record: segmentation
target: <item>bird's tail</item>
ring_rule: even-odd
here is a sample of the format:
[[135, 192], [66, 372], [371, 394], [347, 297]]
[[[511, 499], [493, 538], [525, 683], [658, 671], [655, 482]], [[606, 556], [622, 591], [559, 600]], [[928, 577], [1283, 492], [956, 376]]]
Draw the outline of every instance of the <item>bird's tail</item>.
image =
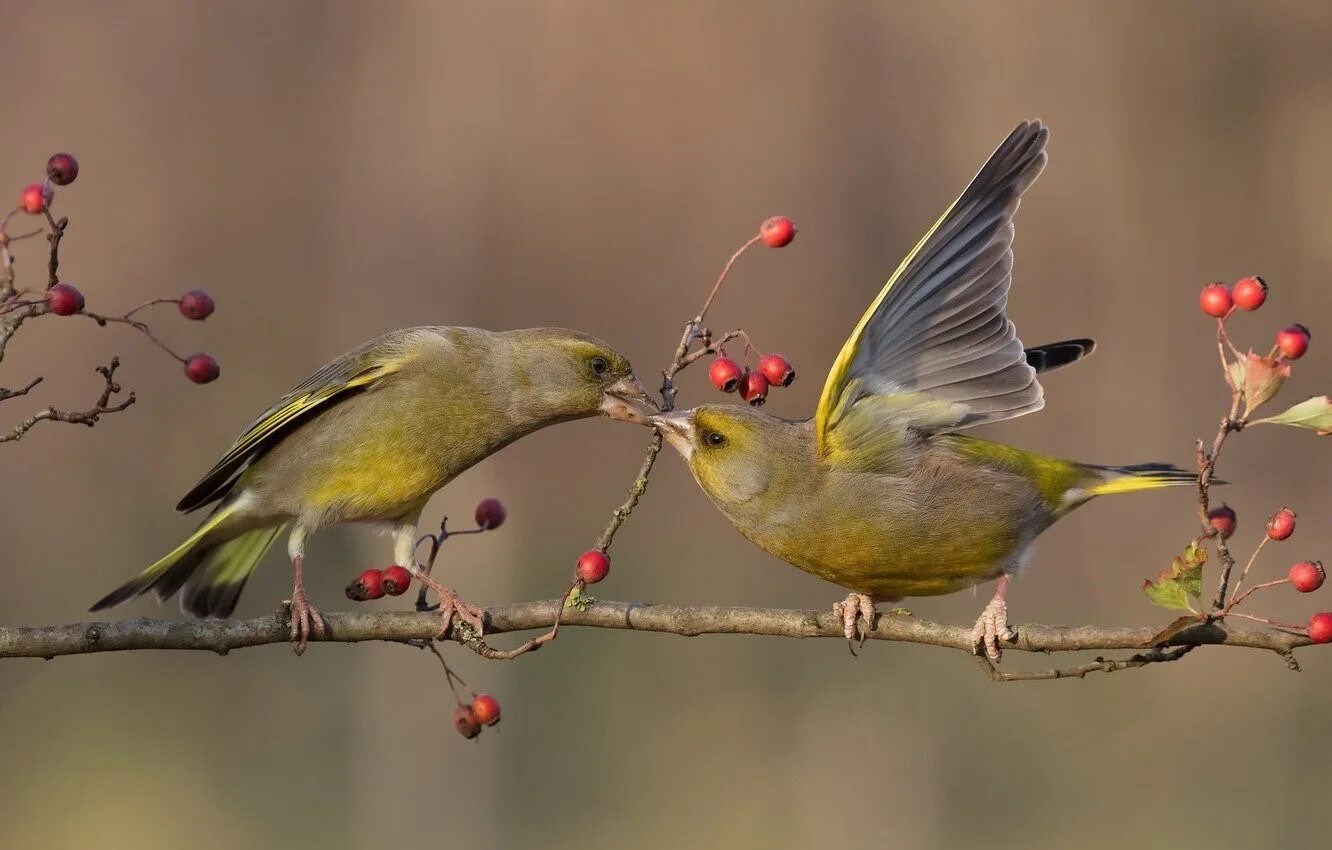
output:
[[234, 507], [224, 505], [212, 514], [181, 545], [94, 604], [89, 610], [100, 611], [152, 591], [163, 601], [181, 590], [181, 609], [198, 617], [208, 616], [225, 617], [231, 614], [246, 581], [284, 526], [249, 530], [233, 536], [225, 536], [224, 524], [234, 511]]
[[[1197, 486], [1197, 473], [1164, 463], [1146, 463], [1133, 465], [1112, 467], [1092, 466], [1086, 467], [1101, 479], [1096, 483], [1085, 489], [1089, 496], [1096, 496], [1131, 492], [1176, 486]], [[1221, 481], [1212, 481], [1218, 484], [1226, 483]]]

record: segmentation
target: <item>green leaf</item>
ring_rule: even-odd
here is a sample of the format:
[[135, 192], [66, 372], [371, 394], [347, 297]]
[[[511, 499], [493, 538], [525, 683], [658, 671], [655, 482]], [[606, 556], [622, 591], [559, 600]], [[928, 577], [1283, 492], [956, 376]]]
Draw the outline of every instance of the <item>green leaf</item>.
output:
[[1332, 434], [1332, 399], [1327, 396], [1316, 396], [1292, 406], [1281, 414], [1252, 421], [1248, 424], [1281, 424], [1314, 429], [1319, 436]]
[[1200, 598], [1202, 591], [1202, 570], [1207, 558], [1207, 551], [1192, 541], [1181, 555], [1174, 557], [1169, 568], [1160, 572], [1155, 581], [1144, 580], [1143, 591], [1154, 605], [1173, 610], [1192, 610], [1188, 598]]
[[1173, 610], [1189, 610], [1190, 608], [1185, 590], [1179, 583], [1169, 579], [1164, 579], [1154, 583], [1148, 579], [1144, 581], [1143, 589], [1149, 600], [1156, 606]]

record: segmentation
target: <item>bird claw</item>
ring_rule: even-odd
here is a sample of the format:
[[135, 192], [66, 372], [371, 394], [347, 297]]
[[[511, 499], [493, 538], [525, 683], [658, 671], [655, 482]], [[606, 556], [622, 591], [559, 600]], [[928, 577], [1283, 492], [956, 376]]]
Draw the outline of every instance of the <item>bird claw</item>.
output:
[[[852, 655], [856, 656], [857, 640], [859, 646], [863, 646], [874, 626], [878, 613], [875, 608], [874, 600], [867, 594], [851, 593], [842, 601], [835, 603], [833, 607], [834, 616], [842, 621], [844, 635]], [[865, 622], [861, 630], [861, 620]]]
[[439, 602], [437, 608], [441, 615], [443, 626], [436, 639], [441, 640], [447, 637], [451, 629], [455, 614], [474, 630], [476, 637], [480, 637], [484, 631], [484, 609], [466, 602], [460, 598], [456, 591], [441, 585], [442, 589], [438, 590]]
[[290, 638], [296, 655], [302, 655], [306, 648], [311, 633], [321, 640], [326, 637], [326, 627], [321, 614], [309, 601], [303, 589], [296, 589], [289, 604]]
[[1016, 639], [1016, 632], [1008, 626], [1006, 601], [1000, 596], [996, 596], [986, 605], [972, 630], [970, 635], [973, 647], [973, 654], [978, 655], [983, 651], [991, 662], [1000, 663], [1002, 656], [1002, 649], [998, 641], [1011, 641]]

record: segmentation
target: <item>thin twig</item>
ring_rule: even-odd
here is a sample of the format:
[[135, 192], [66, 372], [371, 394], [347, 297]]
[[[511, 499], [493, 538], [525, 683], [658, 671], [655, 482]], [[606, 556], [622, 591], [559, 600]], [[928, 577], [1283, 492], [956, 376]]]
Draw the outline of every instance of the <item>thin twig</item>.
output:
[[44, 380], [40, 376], [33, 379], [25, 386], [17, 390], [10, 390], [0, 386], [0, 401], [25, 395]]
[[121, 387], [114, 379], [114, 372], [120, 366], [118, 358], [113, 357], [108, 366], [99, 366], [95, 370], [103, 376], [105, 385], [96, 403], [90, 408], [80, 411], [64, 411], [51, 407], [33, 414], [16, 425], [7, 433], [0, 435], [0, 443], [9, 442], [16, 442], [21, 439], [40, 421], [57, 421], [93, 427], [103, 414], [122, 412], [137, 401], [133, 391], [122, 401], [112, 405], [111, 398], [122, 391]]
[[995, 682], [1039, 681], [1069, 678], [1084, 678], [1088, 673], [1099, 672], [1107, 673], [1136, 668], [1155, 663], [1165, 663], [1178, 660], [1197, 647], [1193, 645], [1183, 645], [1166, 649], [1154, 648], [1143, 653], [1136, 654], [1126, 659], [1107, 659], [1100, 657], [1089, 663], [1075, 666], [1035, 671], [1001, 671], [982, 655], [975, 656], [977, 662], [988, 678]]
[[[118, 316], [109, 316], [85, 310], [81, 313], [93, 320], [100, 326], [104, 327], [109, 323], [119, 323], [127, 325], [135, 329], [144, 335], [163, 351], [181, 363], [187, 363], [187, 358], [177, 353], [154, 335], [151, 329], [146, 323], [130, 318], [130, 313]], [[140, 309], [144, 305], [141, 305], [134, 310]]]
[[1255, 548], [1235, 583], [1230, 601], [1226, 607], [1227, 611], [1235, 606], [1254, 591], [1264, 586], [1272, 586], [1270, 582], [1266, 585], [1261, 585], [1252, 589], [1242, 597], [1239, 595], [1243, 584], [1259, 554], [1270, 538], [1265, 534]]
[[68, 225], [68, 217], [63, 217], [58, 220], [54, 219], [48, 209], [44, 209], [43, 212], [51, 229], [47, 237], [50, 245], [48, 264], [48, 281], [47, 290], [61, 282], [58, 275], [59, 263], [59, 246]]

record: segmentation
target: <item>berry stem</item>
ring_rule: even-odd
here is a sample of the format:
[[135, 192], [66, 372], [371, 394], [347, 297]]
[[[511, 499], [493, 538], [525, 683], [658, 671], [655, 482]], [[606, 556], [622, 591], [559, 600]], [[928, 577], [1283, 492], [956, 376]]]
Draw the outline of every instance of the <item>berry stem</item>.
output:
[[694, 326], [701, 324], [719, 291], [731, 268], [741, 255], [749, 248], [761, 240], [761, 234], [756, 234], [735, 251], [724, 266], [718, 278], [707, 297], [702, 308], [693, 321]]
[[1237, 612], [1232, 612], [1230, 616], [1238, 617], [1262, 623], [1276, 628], [1293, 631], [1302, 634], [1306, 633], [1307, 630], [1305, 625], [1284, 623], [1277, 621], [1253, 615]]
[[[1287, 577], [1255, 585], [1241, 595], [1233, 596], [1231, 601], [1222, 612], [1220, 616], [1225, 616], [1231, 612], [1234, 608], [1254, 593], [1265, 588], [1288, 584], [1291, 580]], [[1238, 594], [1239, 585], [1237, 583], [1236, 588], [1236, 593]]]
[[[1250, 570], [1259, 554], [1270, 538], [1265, 533], [1248, 560], [1235, 583], [1229, 604], [1226, 607], [1225, 612], [1234, 607], [1242, 597], [1239, 597], [1240, 590]], [[1256, 586], [1253, 590], [1259, 589]]]
[[137, 312], [151, 306], [164, 303], [171, 303], [180, 304], [180, 298], [156, 298], [142, 303], [126, 312], [123, 316], [125, 319], [129, 319]]
[[465, 689], [474, 701], [476, 694], [449, 666], [441, 653], [433, 642], [424, 644], [438, 659], [442, 665], [446, 675], [446, 679], [457, 704], [461, 707], [464, 703], [455, 686], [455, 681]]
[[[183, 364], [189, 359], [177, 353], [155, 336], [149, 327], [143, 322], [130, 318], [130, 314], [118, 316], [110, 316], [94, 313], [86, 310], [81, 313], [93, 320], [100, 326], [104, 327], [109, 323], [121, 323], [134, 328], [144, 335], [162, 350], [175, 359]], [[141, 309], [137, 306], [134, 310]]]

